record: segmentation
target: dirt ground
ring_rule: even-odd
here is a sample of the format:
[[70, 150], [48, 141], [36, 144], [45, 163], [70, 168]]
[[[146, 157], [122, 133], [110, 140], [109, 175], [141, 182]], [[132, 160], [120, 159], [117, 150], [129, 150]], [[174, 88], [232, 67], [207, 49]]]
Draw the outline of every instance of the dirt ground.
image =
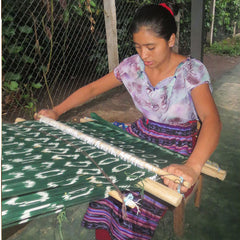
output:
[[[91, 101], [83, 106], [77, 108], [72, 110], [61, 116], [60, 120], [67, 121], [73, 121], [78, 122], [80, 118], [86, 116], [90, 116], [90, 112], [94, 112], [106, 120], [113, 122], [113, 121], [126, 122], [124, 123], [132, 122], [136, 119], [142, 115], [135, 107], [127, 91], [121, 86]], [[221, 76], [229, 71], [233, 68], [240, 63], [240, 57], [223, 56], [211, 54], [205, 54], [203, 60], [208, 70], [213, 83], [218, 80]]]

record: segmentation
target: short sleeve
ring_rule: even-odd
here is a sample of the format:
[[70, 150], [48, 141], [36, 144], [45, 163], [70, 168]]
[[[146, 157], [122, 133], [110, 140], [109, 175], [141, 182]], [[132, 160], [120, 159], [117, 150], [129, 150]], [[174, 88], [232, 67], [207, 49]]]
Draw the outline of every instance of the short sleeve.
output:
[[121, 77], [120, 70], [121, 68], [119, 64], [114, 70], [114, 74], [117, 79], [122, 82]]
[[123, 60], [114, 70], [115, 77], [120, 81], [122, 82], [123, 81], [122, 79], [124, 74], [126, 74], [129, 70], [129, 66], [130, 68], [131, 62], [129, 65], [130, 59], [131, 58], [127, 58]]
[[117, 79], [122, 82], [123, 82], [127, 79], [134, 79], [138, 78], [144, 68], [144, 66], [139, 56], [137, 54], [123, 60], [114, 70], [114, 74]]
[[211, 91], [212, 91], [212, 88], [209, 74], [204, 64], [200, 61], [196, 59], [190, 59], [187, 63], [184, 70], [185, 74], [186, 88], [187, 86], [188, 91], [190, 91], [192, 90], [196, 87], [202, 84], [206, 83], [208, 84]]

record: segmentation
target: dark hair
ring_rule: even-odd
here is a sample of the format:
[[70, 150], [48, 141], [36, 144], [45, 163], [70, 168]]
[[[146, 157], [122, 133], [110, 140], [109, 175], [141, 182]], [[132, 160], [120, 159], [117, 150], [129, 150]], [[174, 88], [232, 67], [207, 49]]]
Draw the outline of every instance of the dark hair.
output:
[[[152, 5], [146, 5], [140, 8], [136, 13], [133, 19], [132, 23], [130, 27], [130, 32], [132, 35], [140, 30], [141, 27], [145, 27], [149, 28], [149, 30], [153, 31], [157, 36], [163, 38], [167, 41], [168, 41], [173, 33], [176, 34], [177, 30], [177, 28], [174, 16], [171, 14], [169, 10], [162, 6], [158, 5], [150, 4]], [[176, 8], [174, 8], [169, 4], [167, 5], [170, 7], [174, 14], [178, 14]]]

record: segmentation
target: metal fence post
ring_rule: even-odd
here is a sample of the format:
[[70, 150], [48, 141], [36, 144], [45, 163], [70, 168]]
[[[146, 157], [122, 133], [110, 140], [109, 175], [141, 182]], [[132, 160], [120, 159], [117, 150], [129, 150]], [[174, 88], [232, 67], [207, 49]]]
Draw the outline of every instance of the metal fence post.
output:
[[203, 27], [204, 7], [204, 0], [192, 0], [191, 3], [191, 56], [198, 59], [202, 61], [203, 57]]
[[105, 24], [107, 43], [108, 60], [109, 72], [111, 72], [119, 63], [118, 51], [117, 34], [116, 13], [115, 0], [110, 0], [112, 1], [107, 0], [103, 0], [104, 6], [104, 12]]

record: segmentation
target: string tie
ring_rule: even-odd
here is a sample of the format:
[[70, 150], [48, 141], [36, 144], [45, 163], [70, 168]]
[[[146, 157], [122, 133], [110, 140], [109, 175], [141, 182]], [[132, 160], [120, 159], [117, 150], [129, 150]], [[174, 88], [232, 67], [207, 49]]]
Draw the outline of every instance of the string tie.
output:
[[216, 168], [219, 173], [221, 170], [222, 170], [218, 164], [216, 163], [211, 162], [213, 161], [207, 160], [207, 163], [212, 166]]
[[137, 200], [139, 201], [134, 201], [134, 198], [132, 193], [129, 193], [128, 195], [124, 197], [124, 199], [125, 205], [130, 207], [135, 208], [136, 206], [137, 210], [137, 216], [140, 211], [138, 204], [139, 206], [139, 203], [138, 202], [142, 199]]
[[177, 189], [178, 193], [181, 193], [181, 187], [184, 180], [183, 177], [180, 176], [179, 179], [180, 177], [180, 183], [178, 185]]

